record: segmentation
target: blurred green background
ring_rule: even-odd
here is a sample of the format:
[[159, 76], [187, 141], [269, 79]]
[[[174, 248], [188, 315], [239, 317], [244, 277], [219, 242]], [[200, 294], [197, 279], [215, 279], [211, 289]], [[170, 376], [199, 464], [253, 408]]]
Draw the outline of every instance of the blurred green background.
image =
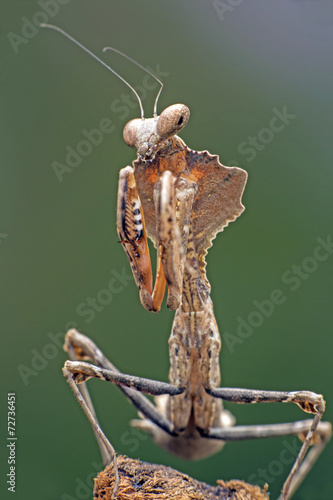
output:
[[[1, 174], [0, 247], [1, 283], [1, 430], [1, 499], [7, 495], [6, 393], [17, 392], [17, 499], [91, 499], [92, 476], [100, 467], [100, 454], [88, 423], [60, 372], [67, 355], [61, 351], [62, 336], [71, 322], [91, 337], [123, 372], [167, 381], [169, 363], [167, 345], [173, 314], [164, 307], [159, 316], [148, 313], [141, 306], [133, 280], [124, 281], [110, 301], [104, 293], [115, 270], [128, 276], [130, 269], [115, 230], [118, 171], [136, 157], [122, 140], [123, 125], [140, 114], [134, 99], [119, 112], [119, 100], [128, 98], [129, 90], [116, 78], [63, 37], [53, 31], [37, 29], [28, 23], [48, 21], [63, 28], [104, 59], [135, 86], [142, 85], [144, 75], [138, 68], [113, 53], [101, 54], [104, 45], [112, 45], [159, 72], [165, 84], [158, 106], [159, 111], [179, 101], [191, 107], [191, 119], [181, 135], [190, 148], [218, 153], [223, 164], [242, 166], [250, 175], [244, 198], [246, 212], [217, 238], [208, 256], [208, 271], [217, 320], [223, 338], [237, 338], [238, 319], [255, 321], [256, 302], [267, 300], [274, 289], [281, 289], [285, 301], [244, 340], [231, 346], [225, 339], [221, 355], [222, 382], [226, 386], [284, 390], [308, 389], [324, 394], [327, 401], [326, 419], [332, 421], [332, 255], [322, 248], [323, 261], [312, 258], [320, 237], [325, 241], [332, 235], [332, 85], [333, 7], [331, 1], [254, 0], [250, 2], [148, 1], [111, 0], [46, 2], [3, 0], [1, 22]], [[269, 470], [271, 499], [276, 497], [289, 469], [280, 459], [286, 438], [229, 444], [217, 455], [198, 463], [184, 462], [157, 448], [150, 438], [136, 438], [130, 431], [129, 420], [137, 414], [117, 388], [95, 380], [89, 383], [102, 427], [119, 453], [171, 466], [207, 482], [232, 478], [248, 479], [262, 469]], [[333, 499], [332, 448], [329, 444], [294, 499]], [[308, 417], [297, 408], [285, 405], [232, 406], [239, 424], [289, 421]], [[65, 163], [66, 147], [75, 148], [85, 138], [82, 131], [96, 129], [105, 117], [112, 121], [114, 129], [76, 161], [80, 164], [57, 177], [53, 162]], [[277, 112], [290, 114], [279, 132], [267, 130]], [[88, 297], [98, 300], [99, 312], [83, 315]], [[151, 115], [156, 89], [143, 98], [147, 117]], [[247, 145], [251, 137], [257, 137], [256, 147]], [[295, 272], [303, 273], [296, 283]]]

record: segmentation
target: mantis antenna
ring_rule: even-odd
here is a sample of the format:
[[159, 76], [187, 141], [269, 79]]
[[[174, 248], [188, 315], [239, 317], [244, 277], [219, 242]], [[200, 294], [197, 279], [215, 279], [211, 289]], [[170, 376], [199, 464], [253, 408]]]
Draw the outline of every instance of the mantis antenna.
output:
[[[95, 59], [120, 79], [124, 83], [130, 88], [135, 95], [139, 103], [141, 114], [141, 118], [144, 119], [144, 112], [141, 100], [138, 94], [134, 88], [121, 76], [114, 70], [82, 44], [73, 37], [67, 33], [67, 32], [56, 26], [44, 23], [41, 23], [39, 27], [52, 29], [60, 33], [66, 37]], [[111, 47], [104, 47], [103, 52], [107, 50], [111, 50], [117, 53], [126, 58], [132, 62], [145, 71], [156, 80], [161, 86], [155, 101], [154, 110], [154, 117], [158, 116], [157, 115], [157, 102], [163, 87], [163, 83], [154, 75], [147, 69], [133, 59], [128, 56], [120, 51]]]
[[119, 50], [115, 48], [111, 47], [105, 47], [102, 52], [107, 52], [105, 51], [110, 50], [120, 55], [133, 63], [139, 67], [146, 72], [160, 84], [160, 88], [155, 101], [154, 106], [154, 111], [153, 113], [154, 119], [157, 115], [157, 103], [164, 85], [154, 74], [135, 60], [130, 57]]

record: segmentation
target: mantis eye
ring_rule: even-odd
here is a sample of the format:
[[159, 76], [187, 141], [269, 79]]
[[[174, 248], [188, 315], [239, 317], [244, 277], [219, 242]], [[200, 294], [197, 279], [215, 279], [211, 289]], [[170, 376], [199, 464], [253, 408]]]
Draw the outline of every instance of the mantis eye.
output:
[[159, 136], [163, 139], [167, 139], [178, 133], [187, 123], [190, 115], [190, 112], [188, 107], [182, 104], [178, 104], [167, 107], [161, 114], [158, 119], [157, 124], [157, 132]]
[[132, 147], [136, 147], [136, 142], [138, 134], [139, 129], [142, 124], [142, 119], [133, 119], [125, 125], [123, 132], [123, 136], [124, 140], [128, 146]]

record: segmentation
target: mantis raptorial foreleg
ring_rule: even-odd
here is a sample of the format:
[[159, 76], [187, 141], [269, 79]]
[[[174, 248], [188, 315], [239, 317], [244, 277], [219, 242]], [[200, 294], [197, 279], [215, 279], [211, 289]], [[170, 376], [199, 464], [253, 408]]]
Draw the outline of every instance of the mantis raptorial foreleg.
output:
[[161, 264], [161, 251], [158, 252], [157, 267], [155, 286], [153, 291], [153, 284], [152, 269], [147, 239], [145, 221], [135, 180], [133, 168], [128, 166], [122, 169], [119, 176], [117, 219], [117, 228], [119, 237], [129, 260], [135, 281], [138, 287], [141, 301], [145, 308], [151, 311], [159, 311], [163, 300], [166, 283]]
[[187, 242], [189, 231], [193, 200], [196, 190], [196, 185], [183, 179], [178, 180], [168, 171], [164, 172], [154, 188], [154, 201], [156, 213], [156, 227], [157, 267], [155, 285], [153, 290], [152, 268], [147, 239], [147, 234], [144, 216], [139, 195], [136, 184], [133, 168], [128, 166], [120, 171], [118, 195], [117, 226], [119, 236], [129, 260], [135, 281], [139, 289], [141, 301], [145, 308], [151, 311], [159, 311], [162, 303], [166, 284], [168, 285], [168, 297], [167, 304], [170, 309], [174, 310], [180, 307]]
[[[158, 221], [157, 260], [157, 265], [155, 285], [153, 290], [152, 268], [147, 240], [147, 236], [144, 216], [135, 180], [133, 167], [126, 167], [120, 171], [118, 197], [117, 227], [119, 236], [129, 260], [135, 281], [139, 289], [140, 297], [142, 303], [147, 310], [156, 312], [160, 310], [164, 295], [167, 281], [164, 272], [165, 267], [169, 274], [169, 283], [173, 283], [173, 288], [178, 288], [178, 300], [173, 308], [178, 308], [181, 293], [182, 276], [179, 266], [180, 259], [178, 254], [180, 249], [179, 234], [175, 216], [174, 179], [171, 174], [162, 176], [159, 186], [156, 190], [155, 203], [160, 213]], [[165, 241], [173, 241], [173, 245], [167, 245]], [[170, 275], [173, 276], [170, 282]]]

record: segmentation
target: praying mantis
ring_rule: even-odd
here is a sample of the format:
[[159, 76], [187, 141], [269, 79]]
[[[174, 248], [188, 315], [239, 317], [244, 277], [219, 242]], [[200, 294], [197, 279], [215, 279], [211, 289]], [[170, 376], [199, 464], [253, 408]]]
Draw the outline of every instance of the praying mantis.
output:
[[[89, 338], [73, 329], [66, 334], [65, 347], [71, 359], [65, 362], [63, 372], [71, 388], [90, 421], [100, 447], [105, 464], [114, 462], [117, 485], [115, 452], [98, 423], [85, 383], [90, 378], [97, 378], [115, 383], [137, 409], [141, 418], [131, 424], [149, 433], [157, 444], [175, 455], [188, 459], [201, 459], [216, 453], [229, 441], [291, 435], [302, 435], [303, 444], [282, 489], [280, 500], [290, 498], [309, 471], [331, 436], [331, 424], [320, 420], [326, 407], [322, 395], [307, 391], [295, 391], [289, 392], [220, 387], [219, 357], [221, 342], [210, 296], [210, 285], [207, 278], [205, 256], [215, 236], [244, 211], [241, 201], [248, 174], [240, 168], [223, 166], [216, 155], [190, 150], [178, 135], [187, 123], [190, 115], [189, 108], [182, 104], [171, 105], [158, 116], [157, 103], [163, 84], [158, 80], [161, 86], [155, 102], [153, 118], [145, 119], [140, 98], [141, 117], [126, 124], [123, 134], [125, 142], [137, 150], [137, 160], [120, 171], [119, 180], [117, 214], [117, 229], [120, 240], [128, 258], [143, 307], [152, 312], [159, 312], [167, 288], [167, 308], [176, 311], [169, 343], [170, 370], [168, 383], [120, 373]], [[231, 413], [223, 407], [222, 400], [240, 404], [273, 402], [296, 403], [303, 411], [314, 414], [313, 419], [277, 424], [237, 426]], [[157, 252], [157, 267], [154, 287], [152, 269], [147, 238], [152, 240]], [[106, 66], [103, 62], [59, 28], [43, 25], [61, 32]], [[155, 396], [154, 405], [144, 394]]]

